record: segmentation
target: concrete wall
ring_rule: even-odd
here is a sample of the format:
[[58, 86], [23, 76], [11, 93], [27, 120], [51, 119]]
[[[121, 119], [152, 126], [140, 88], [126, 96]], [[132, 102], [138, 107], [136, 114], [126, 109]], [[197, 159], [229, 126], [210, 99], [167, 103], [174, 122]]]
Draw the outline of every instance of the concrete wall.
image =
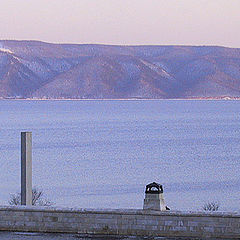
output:
[[18, 207], [0, 207], [0, 230], [13, 231], [28, 231], [51, 232], [102, 234], [136, 235], [147, 236], [159, 236], [204, 237], [224, 238], [228, 239], [233, 238], [240, 238], [240, 214], [235, 213], [224, 213], [178, 212], [165, 212], [137, 210], [100, 210], [76, 209], [41, 207], [32, 207], [20, 206]]

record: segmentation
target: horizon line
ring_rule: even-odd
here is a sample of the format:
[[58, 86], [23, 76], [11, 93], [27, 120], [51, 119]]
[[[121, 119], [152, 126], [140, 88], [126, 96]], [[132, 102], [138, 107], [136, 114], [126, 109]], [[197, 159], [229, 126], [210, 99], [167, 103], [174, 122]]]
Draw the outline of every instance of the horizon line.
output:
[[198, 44], [194, 45], [188, 44], [126, 44], [114, 43], [116, 44], [108, 43], [83, 43], [59, 42], [49, 42], [44, 40], [30, 39], [0, 39], [0, 42], [5, 41], [27, 42], [39, 42], [48, 44], [63, 45], [93, 45], [112, 46], [121, 46], [125, 47], [144, 46], [167, 46], [186, 47], [218, 47], [225, 48], [240, 49], [240, 47], [231, 47], [223, 45], [204, 44]]

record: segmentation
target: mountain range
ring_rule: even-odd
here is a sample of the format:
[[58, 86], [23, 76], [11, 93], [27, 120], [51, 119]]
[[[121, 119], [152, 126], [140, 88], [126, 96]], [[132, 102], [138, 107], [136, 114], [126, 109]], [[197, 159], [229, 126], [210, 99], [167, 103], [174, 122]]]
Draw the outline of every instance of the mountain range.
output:
[[134, 98], [159, 99], [220, 98], [225, 97], [236, 98], [240, 97], [240, 49], [213, 46], [122, 46], [87, 44], [55, 44], [36, 41], [26, 41], [0, 40], [0, 98], [30, 98], [53, 99], [125, 99]]

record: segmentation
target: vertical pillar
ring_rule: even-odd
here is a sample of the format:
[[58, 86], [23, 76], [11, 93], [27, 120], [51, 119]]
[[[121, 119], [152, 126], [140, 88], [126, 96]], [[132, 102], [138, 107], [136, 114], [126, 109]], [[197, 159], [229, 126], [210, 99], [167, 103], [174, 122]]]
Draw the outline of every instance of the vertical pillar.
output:
[[21, 205], [32, 205], [32, 133], [30, 132], [21, 132]]
[[145, 210], [152, 210], [165, 211], [170, 209], [166, 206], [163, 194], [163, 186], [155, 182], [152, 183], [148, 184], [146, 187], [144, 203], [143, 208]]

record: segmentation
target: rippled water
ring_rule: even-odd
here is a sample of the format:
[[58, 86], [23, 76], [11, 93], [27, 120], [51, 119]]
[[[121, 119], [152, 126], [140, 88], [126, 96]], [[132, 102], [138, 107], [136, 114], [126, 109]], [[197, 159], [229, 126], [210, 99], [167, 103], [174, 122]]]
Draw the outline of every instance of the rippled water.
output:
[[240, 179], [239, 175], [240, 161], [240, 118], [239, 114], [240, 106], [240, 101], [196, 101], [150, 100], [148, 101], [0, 101], [0, 197], [0, 205], [6, 204], [10, 194], [20, 190], [20, 131], [33, 131], [33, 179], [34, 185], [41, 187], [49, 198], [59, 206], [86, 208], [142, 208], [145, 185], [153, 181], [163, 184], [167, 205], [173, 210], [200, 210], [204, 202], [211, 201], [220, 201], [220, 210], [227, 211], [239, 210], [240, 202]]

